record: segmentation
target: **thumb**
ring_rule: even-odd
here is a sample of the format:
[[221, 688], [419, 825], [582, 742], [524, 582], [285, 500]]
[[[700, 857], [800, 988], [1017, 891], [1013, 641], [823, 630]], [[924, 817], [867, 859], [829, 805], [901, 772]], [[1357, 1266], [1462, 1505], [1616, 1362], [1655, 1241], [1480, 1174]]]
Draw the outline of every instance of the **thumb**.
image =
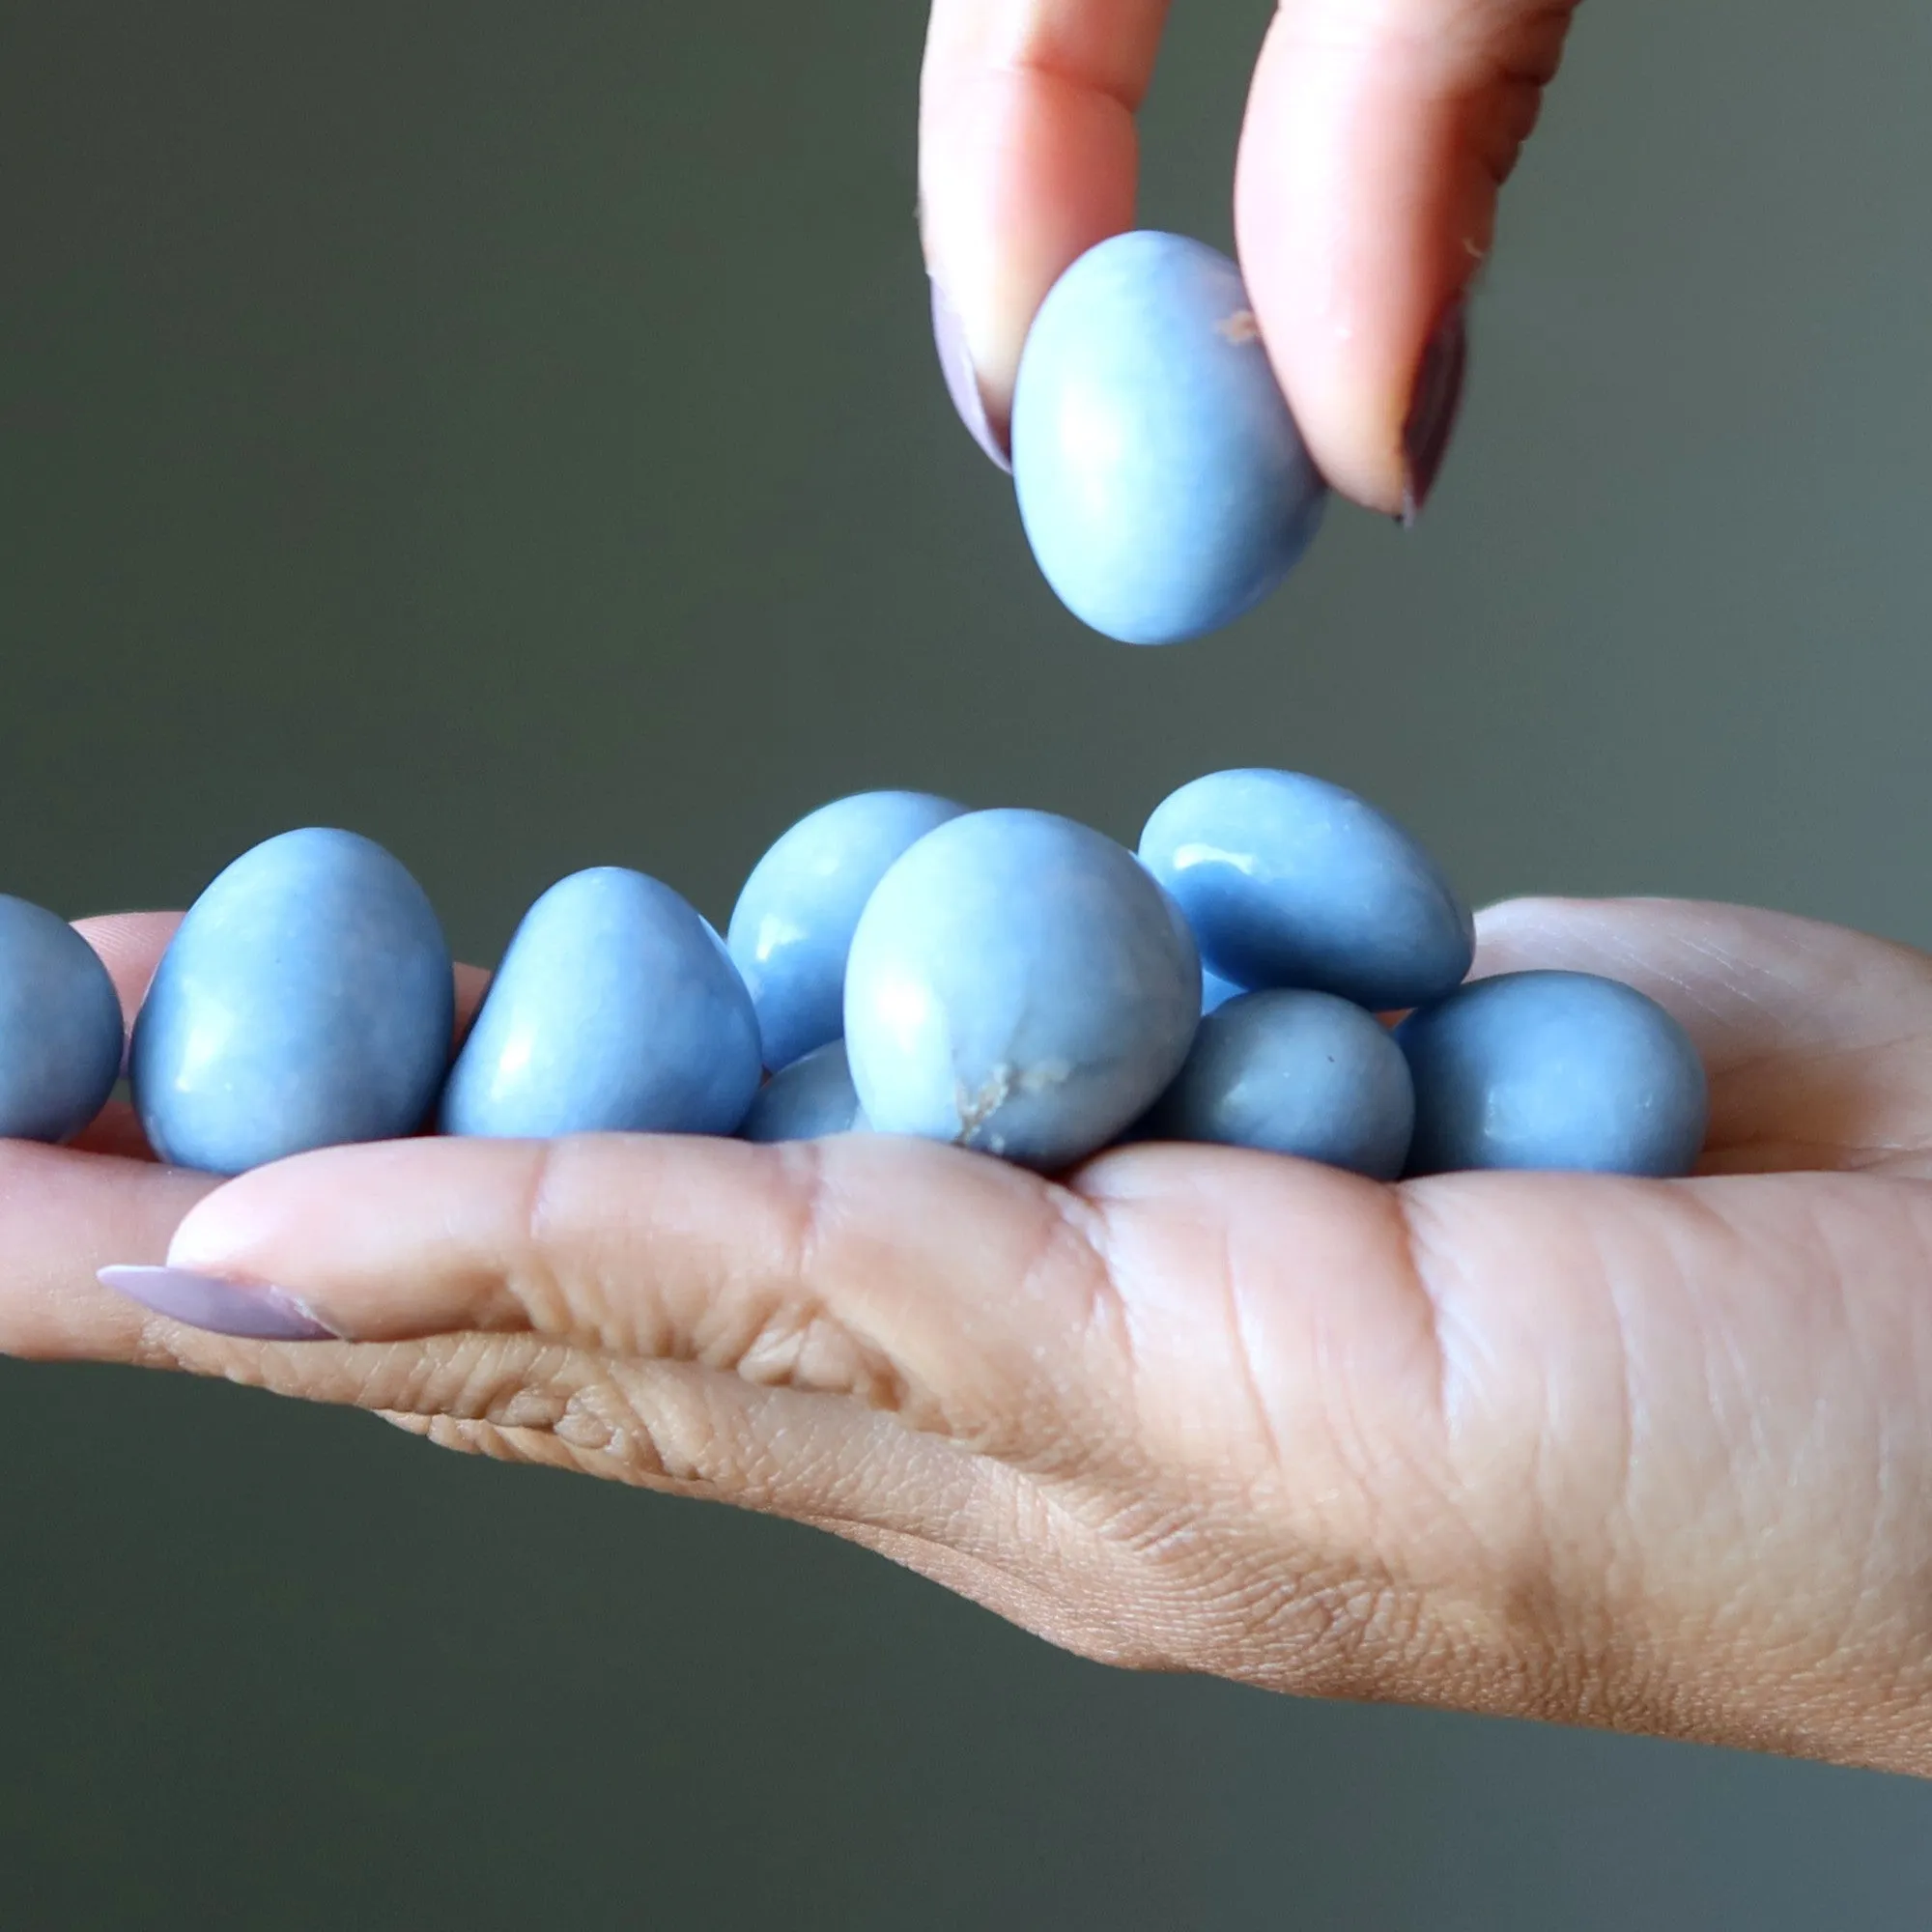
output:
[[1465, 297], [1492, 242], [1498, 192], [1536, 120], [1543, 89], [1554, 74], [1576, 0], [1281, 0], [1257, 68], [1236, 175], [1236, 227], [1244, 272], [1271, 359], [1317, 465], [1338, 492], [1370, 507], [1412, 519], [1435, 482], [1456, 418], [1466, 359]]

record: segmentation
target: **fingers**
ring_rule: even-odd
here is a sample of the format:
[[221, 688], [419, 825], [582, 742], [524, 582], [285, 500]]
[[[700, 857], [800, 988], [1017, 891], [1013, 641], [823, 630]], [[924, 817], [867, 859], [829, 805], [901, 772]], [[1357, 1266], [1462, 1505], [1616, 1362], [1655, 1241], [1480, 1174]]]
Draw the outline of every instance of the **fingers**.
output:
[[[1387, 513], [1412, 514], [1430, 494], [1457, 413], [1466, 355], [1461, 302], [1492, 241], [1496, 199], [1556, 67], [1576, 0], [1281, 0], [1257, 67], [1237, 170], [1236, 212], [1241, 260], [1269, 354], [1318, 466], [1342, 494]], [[1031, 319], [1055, 280], [1086, 248], [1132, 225], [1138, 164], [1133, 116], [1152, 75], [1165, 0], [936, 0], [921, 91], [921, 212], [943, 365], [962, 413], [989, 452], [1003, 458], [1014, 375]]]
[[1013, 381], [1026, 333], [1040, 302], [1064, 270], [1091, 246], [1133, 224], [1138, 142], [1133, 119], [1151, 75], [1167, 0], [935, 0], [922, 79], [920, 145], [921, 221], [943, 368], [962, 415], [990, 455], [1004, 463]]
[[1712, 1076], [1713, 1111], [1707, 1172], [1879, 1169], [1891, 1173], [1932, 1172], [1932, 960], [1914, 950], [1824, 923], [1761, 909], [1685, 901], [1524, 899], [1491, 908], [1479, 917], [1478, 976], [1540, 966], [1596, 972], [1633, 983], [1668, 1009], [1690, 1031]]
[[1411, 509], [1429, 495], [1453, 421], [1461, 380], [1461, 302], [1492, 242], [1497, 194], [1535, 121], [1543, 89], [1555, 71], [1575, 0], [1281, 0], [1257, 68], [1237, 169], [1236, 226], [1243, 266], [1269, 354], [1318, 466], [1340, 493], [1386, 513]]
[[921, 1142], [853, 1137], [811, 1147], [766, 1149], [726, 1141], [606, 1135], [550, 1144], [436, 1139], [316, 1153], [241, 1178], [187, 1218], [169, 1250], [170, 1264], [197, 1274], [286, 1288], [336, 1334], [366, 1343], [467, 1332], [523, 1335], [632, 1362], [691, 1364], [753, 1385], [846, 1399], [920, 1432], [1003, 1454], [1025, 1454], [1059, 1434], [1067, 1405], [1092, 1408], [1121, 1344], [1107, 1324], [1103, 1268], [1082, 1230], [1079, 1203], [1011, 1168]]
[[159, 1262], [187, 1208], [217, 1185], [212, 1178], [161, 1168], [152, 1162], [15, 1143], [0, 1145], [0, 1354], [40, 1358], [132, 1361], [156, 1358], [149, 1344], [154, 1323], [138, 1309], [96, 1284], [96, 1270], [108, 1264]]

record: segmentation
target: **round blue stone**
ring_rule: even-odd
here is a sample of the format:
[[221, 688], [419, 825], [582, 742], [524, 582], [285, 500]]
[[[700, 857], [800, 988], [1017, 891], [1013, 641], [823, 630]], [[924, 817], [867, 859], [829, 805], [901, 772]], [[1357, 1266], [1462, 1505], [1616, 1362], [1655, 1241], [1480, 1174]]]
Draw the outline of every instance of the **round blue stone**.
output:
[[457, 1135], [536, 1139], [596, 1130], [729, 1135], [739, 1127], [757, 1089], [760, 1072], [757, 1026], [750, 996], [722, 943], [695, 908], [663, 883], [626, 867], [597, 867], [571, 875], [551, 888], [527, 910], [509, 946], [444, 1090], [440, 1115], [441, 1131]]
[[412, 874], [380, 845], [350, 832], [312, 827], [272, 838], [235, 860], [195, 901], [163, 956], [133, 1030], [129, 1067], [134, 1103], [155, 1152], [172, 1164], [227, 1176], [320, 1147], [408, 1136], [423, 1126], [447, 1065], [454, 1020], [451, 958], [435, 911]]
[[774, 1075], [760, 1091], [739, 1133], [744, 1140], [760, 1143], [811, 1140], [869, 1129], [852, 1080], [843, 1039], [822, 1045]]
[[1574, 1170], [1668, 1178], [1689, 1174], [1701, 1151], [1708, 1124], [1708, 1083], [1700, 1059], [1685, 1031], [1662, 1007], [1630, 986], [1598, 976], [1560, 971], [1532, 971], [1481, 980], [1408, 1016], [1395, 1033], [1415, 1080], [1416, 1126], [1407, 1167], [1413, 1176], [1475, 1169]]
[[1145, 230], [1114, 237], [1082, 255], [1047, 295], [1024, 345], [1011, 413], [1012, 467], [1020, 514], [1037, 561], [1056, 594], [1084, 623], [1122, 642], [1157, 645], [1185, 640], [1233, 622], [1266, 597], [1299, 559], [1319, 526], [1327, 495], [1277, 384], [1236, 265], [1198, 241]]
[[849, 796], [819, 809], [790, 828], [762, 857], [744, 885], [728, 925], [728, 946], [757, 1009], [766, 1066], [779, 1069], [841, 1035], [844, 963], [863, 906], [889, 867], [918, 838], [965, 810], [951, 801], [919, 792], [878, 791]]
[[1194, 946], [1169, 898], [1130, 853], [1096, 832], [1047, 812], [1005, 809], [963, 815], [930, 833], [892, 867], [866, 906], [853, 940], [845, 985], [845, 1037], [855, 1087], [873, 1129], [952, 1142], [1043, 1170], [1063, 1168], [1106, 1145], [1148, 1107], [1179, 1069], [1199, 1020], [1202, 981]]
[[1408, 1151], [1415, 1109], [1410, 1076], [1402, 1050], [1375, 1015], [1325, 993], [1269, 990], [1239, 994], [1204, 1019], [1180, 1075], [1151, 1113], [1140, 1137], [1209, 1143], [1289, 1153], [1387, 1181], [1400, 1177]]
[[1148, 820], [1139, 847], [1141, 859], [1180, 903], [1209, 970], [1245, 987], [1325, 991], [1376, 1011], [1398, 1011], [1439, 997], [1463, 981], [1474, 954], [1473, 918], [1435, 861], [1406, 831], [1352, 792], [1316, 777], [1277, 770], [1246, 769], [1212, 773], [1180, 787]]
[[98, 1116], [119, 1077], [124, 1046], [122, 1015], [113, 983], [99, 955], [72, 926], [53, 913], [15, 897], [0, 895], [0, 1138], [58, 1143], [81, 1131]]

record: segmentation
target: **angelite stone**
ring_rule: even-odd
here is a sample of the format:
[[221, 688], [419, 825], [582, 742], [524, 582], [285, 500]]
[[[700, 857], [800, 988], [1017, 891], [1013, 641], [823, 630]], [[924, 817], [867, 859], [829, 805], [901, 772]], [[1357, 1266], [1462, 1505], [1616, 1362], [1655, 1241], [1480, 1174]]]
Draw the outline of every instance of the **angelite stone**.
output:
[[594, 867], [553, 885], [529, 909], [514, 935], [444, 1090], [440, 1115], [441, 1131], [455, 1135], [529, 1138], [605, 1131], [728, 1135], [737, 1130], [756, 1094], [760, 1073], [757, 1023], [752, 1000], [724, 946], [699, 914], [670, 887], [627, 867]]
[[134, 1102], [156, 1153], [176, 1165], [227, 1176], [321, 1147], [405, 1137], [424, 1126], [448, 1062], [453, 1027], [453, 980], [449, 951], [433, 906], [410, 872], [380, 845], [351, 832], [311, 827], [272, 838], [237, 859], [196, 899], [163, 956], [137, 1020], [128, 1064]]
[[1709, 1112], [1707, 1075], [1690, 1037], [1669, 1013], [1636, 989], [1608, 979], [1574, 972], [1531, 971], [1480, 980], [1404, 1019], [1395, 1036], [1409, 1064], [1415, 1089], [1417, 1122], [1406, 1171], [1417, 1176], [1474, 1169], [1565, 1170], [1672, 1178], [1690, 1174], [1704, 1145]]
[[869, 1130], [853, 1083], [844, 1043], [840, 1038], [815, 1049], [773, 1076], [760, 1091], [740, 1131], [740, 1138], [756, 1143], [802, 1141]]
[[1398, 1011], [1443, 996], [1465, 978], [1475, 951], [1473, 917], [1431, 856], [1406, 830], [1355, 794], [1321, 779], [1276, 769], [1238, 769], [1205, 775], [1172, 793], [1149, 818], [1139, 847], [1141, 859], [1180, 903], [1208, 970], [1246, 987], [1325, 991], [1376, 1011]]
[[1139, 1137], [1219, 1144], [1295, 1155], [1386, 1181], [1401, 1176], [1408, 1151], [1414, 1117], [1413, 1089], [1404, 1053], [1376, 1016], [1330, 994], [1266, 990], [1237, 995], [1204, 1019], [1182, 1071], [1150, 1115]]
[[0, 895], [0, 1138], [60, 1143], [84, 1129], [99, 1113], [120, 1075], [124, 1044], [122, 1016], [114, 985], [99, 955], [72, 926], [53, 913], [16, 897]]
[[1105, 1146], [1147, 1108], [1180, 1068], [1200, 1017], [1201, 976], [1195, 948], [1172, 902], [1131, 854], [1106, 837], [1063, 817], [1034, 810], [1001, 810], [964, 815], [928, 834], [889, 869], [864, 910], [852, 944], [845, 985], [845, 1041], [859, 1099], [874, 1130], [952, 1142], [1048, 1172], [1064, 1167]]
[[1036, 558], [1051, 588], [1079, 619], [1109, 638], [1139, 645], [1183, 641], [1231, 623], [1260, 603], [1298, 561], [1319, 526], [1327, 495], [1271, 370], [1238, 268], [1214, 248], [1179, 236], [1141, 230], [1106, 240], [1074, 262], [1047, 296], [1024, 344], [1011, 412], [1012, 467], [1020, 515]]
[[842, 798], [810, 813], [784, 833], [757, 863], [740, 894], [728, 925], [728, 947], [757, 1009], [766, 1065], [777, 1070], [841, 1036], [845, 960], [863, 907], [887, 868], [924, 834], [960, 815], [965, 808], [940, 797], [909, 791], [874, 791]]

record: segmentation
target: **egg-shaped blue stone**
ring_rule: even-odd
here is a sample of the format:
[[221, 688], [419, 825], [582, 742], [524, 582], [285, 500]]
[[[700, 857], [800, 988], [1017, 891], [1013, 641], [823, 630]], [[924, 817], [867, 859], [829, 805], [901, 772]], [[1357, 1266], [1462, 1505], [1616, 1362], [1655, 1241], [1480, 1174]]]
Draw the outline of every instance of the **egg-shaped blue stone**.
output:
[[884, 872], [908, 847], [937, 826], [960, 815], [965, 808], [940, 797], [910, 791], [875, 791], [846, 797], [817, 810], [786, 831], [761, 858], [741, 892], [728, 925], [728, 947], [757, 1009], [766, 1066], [779, 1069], [841, 1035], [845, 961], [860, 914]]
[[1408, 1152], [1414, 1115], [1413, 1088], [1404, 1053], [1375, 1015], [1335, 996], [1317, 992], [1266, 990], [1238, 995], [1204, 1018], [1182, 1071], [1150, 1114], [1141, 1137], [1221, 1144], [1295, 1155], [1383, 1180], [1400, 1177]]
[[72, 926], [53, 913], [14, 896], [0, 895], [0, 1138], [58, 1143], [81, 1131], [99, 1115], [120, 1074], [124, 1042], [122, 1015], [114, 985], [99, 956]]
[[738, 1129], [757, 1090], [760, 1073], [757, 1023], [750, 996], [724, 948], [700, 915], [671, 888], [636, 870], [606, 867], [575, 873], [550, 888], [527, 911], [513, 937], [445, 1087], [440, 1113], [440, 1130], [454, 1135], [526, 1138], [615, 1131], [728, 1135]]
[[1251, 989], [1290, 988], [1329, 992], [1374, 1011], [1398, 1011], [1442, 996], [1463, 980], [1474, 956], [1474, 918], [1435, 861], [1406, 831], [1353, 792], [1304, 773], [1241, 768], [1206, 775], [1172, 793], [1149, 818], [1139, 847], [1141, 859], [1180, 903], [1209, 970]]
[[853, 941], [845, 984], [845, 1041], [859, 1099], [874, 1130], [948, 1141], [1046, 1171], [1064, 1167], [1103, 1147], [1143, 1112], [1179, 1069], [1199, 1020], [1202, 980], [1195, 947], [1167, 895], [1131, 854], [1104, 836], [1065, 818], [1035, 810], [998, 810], [961, 816], [926, 835], [890, 868], [865, 908]]
[[424, 1125], [448, 1062], [453, 1025], [453, 966], [440, 924], [422, 888], [395, 858], [368, 838], [337, 829], [308, 828], [272, 838], [234, 861], [194, 902], [164, 954], [137, 1019], [128, 1065], [135, 1107], [156, 1154], [177, 1165], [227, 1176], [321, 1147], [409, 1136]]
[[839, 1038], [817, 1048], [775, 1074], [760, 1091], [740, 1131], [741, 1139], [762, 1143], [812, 1140], [869, 1129], [850, 1074], [845, 1043]]
[[1668, 1178], [1690, 1174], [1704, 1145], [1709, 1110], [1707, 1075], [1692, 1042], [1674, 1017], [1638, 990], [1609, 979], [1566, 971], [1529, 971], [1481, 980], [1405, 1018], [1395, 1036], [1412, 1069], [1416, 1099], [1416, 1126], [1407, 1167], [1413, 1176], [1475, 1169], [1571, 1170]]
[[1076, 261], [1050, 292], [1030, 329], [1019, 367], [1011, 413], [1012, 469], [1021, 519], [1037, 563], [1055, 593], [1082, 622], [1117, 640], [1143, 645], [1182, 641], [1229, 624], [1260, 603], [1297, 562], [1319, 526], [1327, 495], [1276, 382], [1237, 266], [1206, 243], [1144, 230], [1104, 241]]

